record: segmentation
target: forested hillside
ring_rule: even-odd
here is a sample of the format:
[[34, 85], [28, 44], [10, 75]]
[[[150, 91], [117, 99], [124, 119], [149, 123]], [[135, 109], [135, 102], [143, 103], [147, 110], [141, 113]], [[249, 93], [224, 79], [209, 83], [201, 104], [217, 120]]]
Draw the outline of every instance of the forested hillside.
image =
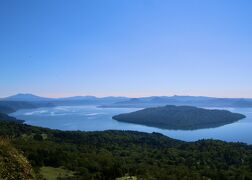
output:
[[241, 114], [237, 113], [233, 113], [229, 111], [225, 110], [212, 110], [200, 108], [189, 106], [180, 106], [166, 105], [168, 106], [148, 108], [134, 112], [122, 114], [117, 115], [113, 117], [116, 120], [125, 122], [141, 124], [167, 129], [196, 129], [205, 128], [216, 127], [237, 121], [241, 119], [245, 118], [245, 116]]
[[123, 176], [127, 173], [138, 177], [138, 179], [203, 179], [252, 179], [252, 147], [241, 143], [228, 143], [220, 141], [210, 140], [205, 140], [189, 143], [172, 139], [157, 133], [152, 134], [129, 131], [82, 132], [78, 131], [69, 132], [35, 127], [14, 122], [4, 121], [0, 121], [0, 137], [9, 137], [11, 142], [29, 161], [35, 170], [38, 177], [41, 177], [41, 167], [58, 167], [72, 171], [74, 176], [70, 176], [66, 179], [112, 179]]

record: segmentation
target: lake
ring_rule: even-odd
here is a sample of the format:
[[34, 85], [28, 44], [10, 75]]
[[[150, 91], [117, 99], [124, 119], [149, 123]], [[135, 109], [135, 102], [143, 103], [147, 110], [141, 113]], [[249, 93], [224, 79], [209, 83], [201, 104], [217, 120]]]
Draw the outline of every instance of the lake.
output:
[[60, 106], [58, 107], [50, 107], [46, 108], [30, 109], [20, 110], [10, 115], [20, 119], [25, 120], [27, 124], [55, 129], [66, 130], [98, 131], [107, 130], [130, 130], [146, 132], [158, 132], [163, 134], [172, 138], [178, 139], [186, 141], [195, 141], [201, 139], [218, 139], [227, 141], [232, 142], [238, 142], [236, 141], [252, 144], [252, 108], [221, 108], [226, 109], [232, 112], [237, 112], [243, 114], [248, 117], [246, 118], [234, 123], [215, 128], [204, 129], [194, 130], [169, 130], [128, 123], [120, 122], [112, 119], [112, 116], [122, 113], [132, 112], [139, 109], [133, 108], [98, 108], [94, 106]]

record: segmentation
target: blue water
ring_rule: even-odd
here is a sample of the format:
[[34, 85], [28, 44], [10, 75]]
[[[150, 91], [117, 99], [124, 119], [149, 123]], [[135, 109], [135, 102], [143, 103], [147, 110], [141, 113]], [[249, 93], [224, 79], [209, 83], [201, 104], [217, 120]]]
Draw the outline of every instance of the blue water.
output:
[[224, 108], [233, 112], [241, 113], [247, 116], [246, 118], [234, 123], [215, 128], [204, 129], [194, 130], [168, 130], [134, 124], [119, 122], [112, 119], [112, 116], [122, 113], [131, 112], [138, 110], [134, 108], [98, 108], [94, 106], [59, 106], [61, 107], [56, 107], [33, 109], [20, 110], [12, 114], [11, 115], [17, 118], [25, 120], [27, 124], [44, 127], [55, 129], [66, 130], [98, 131], [107, 130], [133, 130], [145, 132], [158, 132], [170, 137], [177, 139], [188, 141], [193, 141], [201, 139], [218, 139], [227, 141], [232, 142], [244, 142], [252, 145], [252, 108]]

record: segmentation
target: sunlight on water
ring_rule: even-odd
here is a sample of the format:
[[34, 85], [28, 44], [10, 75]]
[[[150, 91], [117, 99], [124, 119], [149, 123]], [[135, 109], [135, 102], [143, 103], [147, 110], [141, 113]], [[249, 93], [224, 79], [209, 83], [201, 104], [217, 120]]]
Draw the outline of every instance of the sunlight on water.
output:
[[230, 124], [226, 125], [216, 128], [202, 129], [196, 130], [170, 130], [162, 129], [141, 125], [119, 122], [112, 119], [112, 116], [122, 113], [132, 112], [139, 109], [133, 108], [98, 108], [94, 106], [59, 106], [61, 107], [42, 108], [36, 109], [20, 110], [12, 114], [14, 116], [20, 119], [25, 120], [27, 124], [38, 126], [46, 127], [55, 129], [68, 130], [98, 131], [115, 129], [113, 130], [132, 130], [146, 132], [158, 132], [168, 136], [174, 138], [187, 141], [193, 141], [201, 139], [208, 139], [210, 138], [236, 142], [238, 141], [247, 143], [252, 144], [252, 135], [251, 131], [252, 127], [252, 108], [225, 108], [230, 111], [241, 113], [248, 117], [235, 123]]

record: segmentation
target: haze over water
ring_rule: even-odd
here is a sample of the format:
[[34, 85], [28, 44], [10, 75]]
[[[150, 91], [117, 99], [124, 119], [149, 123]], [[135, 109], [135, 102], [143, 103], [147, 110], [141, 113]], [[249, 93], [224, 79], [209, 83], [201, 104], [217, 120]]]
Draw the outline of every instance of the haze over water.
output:
[[236, 141], [252, 144], [251, 130], [252, 128], [252, 108], [224, 108], [233, 112], [237, 112], [243, 114], [247, 116], [246, 118], [234, 123], [215, 128], [204, 129], [194, 130], [169, 130], [128, 123], [120, 122], [112, 119], [112, 116], [122, 113], [131, 112], [139, 110], [135, 108], [98, 108], [94, 106], [60, 106], [58, 107], [53, 107], [34, 109], [19, 110], [11, 115], [26, 121], [26, 124], [51, 128], [53, 129], [68, 130], [96, 131], [109, 130], [131, 130], [145, 132], [158, 132], [163, 134], [172, 138], [188, 141], [195, 141], [201, 139], [218, 139], [227, 141], [232, 142], [238, 142]]

